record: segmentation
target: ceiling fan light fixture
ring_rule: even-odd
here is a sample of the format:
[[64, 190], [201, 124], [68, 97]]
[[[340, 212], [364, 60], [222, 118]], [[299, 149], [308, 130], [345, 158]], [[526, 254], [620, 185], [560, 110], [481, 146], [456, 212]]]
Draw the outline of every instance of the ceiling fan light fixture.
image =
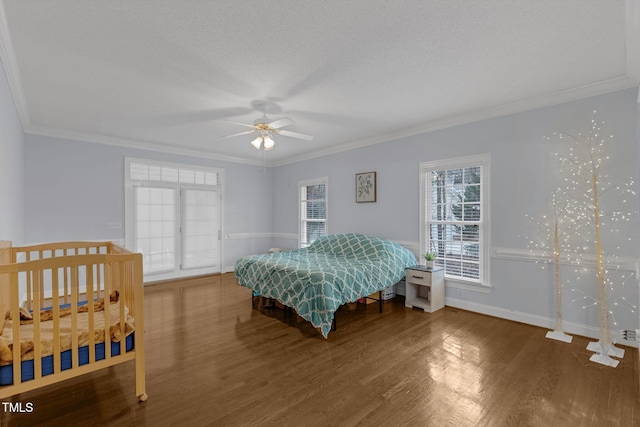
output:
[[248, 134], [257, 134], [257, 137], [250, 143], [258, 150], [262, 149], [268, 151], [275, 149], [275, 143], [274, 136], [276, 135], [310, 141], [314, 138], [312, 136], [290, 131], [282, 129], [295, 123], [293, 120], [287, 117], [284, 117], [274, 120], [267, 118], [267, 112], [270, 108], [270, 104], [260, 104], [255, 108], [262, 113], [262, 117], [254, 120], [253, 124], [243, 123], [232, 121], [227, 122], [253, 129], [222, 137], [227, 138]]
[[268, 135], [267, 134], [264, 138], [264, 147], [265, 151], [268, 151], [274, 148], [275, 144], [275, 141]]
[[259, 150], [263, 140], [262, 136], [258, 136], [258, 137], [251, 141], [251, 143], [255, 148]]

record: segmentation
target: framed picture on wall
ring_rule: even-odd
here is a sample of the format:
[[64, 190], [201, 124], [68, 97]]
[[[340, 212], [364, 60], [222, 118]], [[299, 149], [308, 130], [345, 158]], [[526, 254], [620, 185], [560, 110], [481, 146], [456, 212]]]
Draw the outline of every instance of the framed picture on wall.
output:
[[356, 173], [356, 203], [376, 202], [376, 172], [367, 172], [363, 173]]

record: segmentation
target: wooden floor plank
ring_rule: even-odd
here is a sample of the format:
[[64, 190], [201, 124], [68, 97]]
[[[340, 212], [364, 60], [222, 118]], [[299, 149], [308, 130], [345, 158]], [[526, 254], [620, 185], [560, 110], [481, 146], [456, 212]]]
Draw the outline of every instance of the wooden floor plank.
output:
[[132, 362], [13, 397], [12, 402], [33, 403], [33, 413], [10, 414], [0, 410], [0, 426], [75, 425], [154, 426], [158, 425], [269, 426], [343, 426], [368, 425], [509, 426], [513, 425], [622, 426], [640, 425], [638, 350], [629, 348], [616, 369], [589, 362], [588, 339], [576, 336], [571, 344], [546, 339], [544, 329], [450, 308], [430, 314], [404, 307], [402, 298], [384, 304], [384, 312], [379, 314], [377, 304], [344, 306], [337, 314], [338, 329], [325, 339], [309, 323], [281, 310], [263, 310], [259, 303], [253, 306], [250, 291], [237, 285], [229, 273], [145, 287], [145, 325], [148, 402], [136, 402]]

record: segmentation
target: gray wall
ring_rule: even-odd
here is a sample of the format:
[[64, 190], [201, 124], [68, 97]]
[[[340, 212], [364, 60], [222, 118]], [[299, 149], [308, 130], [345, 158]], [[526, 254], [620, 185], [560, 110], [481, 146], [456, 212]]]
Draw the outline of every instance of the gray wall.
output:
[[148, 151], [26, 134], [25, 142], [25, 240], [30, 243], [78, 239], [85, 240], [124, 240], [125, 229], [111, 230], [106, 228], [106, 222], [120, 222], [124, 225], [125, 218], [124, 199], [124, 157], [131, 157], [221, 168], [225, 168], [224, 205], [224, 233], [231, 238], [225, 239], [225, 257], [222, 268], [233, 267], [236, 259], [247, 254], [264, 252], [271, 246], [272, 208], [271, 188], [272, 170], [256, 166]]
[[[448, 283], [446, 294], [449, 305], [543, 326], [553, 326], [554, 294], [551, 272], [542, 268], [527, 257], [527, 223], [524, 214], [537, 215], [548, 213], [548, 197], [560, 176], [552, 157], [557, 147], [542, 138], [560, 130], [586, 129], [594, 109], [616, 137], [612, 150], [612, 173], [618, 180], [638, 176], [638, 109], [636, 90], [628, 90], [536, 110], [473, 123], [265, 170], [261, 167], [31, 135], [25, 136], [25, 230], [24, 241], [31, 242], [76, 239], [124, 239], [124, 230], [106, 230], [106, 222], [124, 222], [124, 156], [225, 168], [225, 268], [231, 268], [237, 258], [247, 254], [263, 252], [271, 246], [292, 247], [297, 246], [297, 181], [325, 176], [329, 178], [329, 233], [362, 232], [416, 245], [419, 240], [419, 162], [484, 153], [491, 154], [491, 290], [487, 293]], [[570, 268], [565, 268], [566, 279], [564, 313], [566, 331], [597, 336], [597, 311], [572, 302], [581, 295], [569, 288], [573, 286]], [[375, 170], [378, 175], [378, 203], [356, 204], [354, 200], [354, 174]], [[638, 328], [638, 314], [614, 307], [618, 329]], [[629, 301], [639, 302], [636, 279], [615, 291]], [[636, 238], [634, 248], [624, 255], [637, 259], [638, 219], [624, 232]], [[594, 284], [587, 279], [579, 290], [594, 296]]]
[[24, 205], [23, 170], [24, 164], [24, 136], [2, 63], [0, 60], [0, 240], [10, 240], [17, 244], [23, 243], [24, 229], [23, 221]]
[[[540, 325], [549, 325], [555, 313], [553, 279], [548, 269], [544, 270], [528, 257], [527, 234], [531, 234], [525, 214], [540, 216], [549, 212], [549, 196], [559, 181], [560, 175], [552, 154], [559, 150], [559, 144], [543, 139], [557, 131], [588, 130], [593, 111], [598, 110], [597, 118], [606, 122], [605, 130], [616, 135], [609, 152], [612, 158], [608, 171], [619, 182], [638, 177], [637, 111], [636, 90], [628, 90], [550, 107], [459, 126], [351, 151], [281, 166], [274, 171], [274, 233], [292, 236], [297, 233], [297, 183], [301, 180], [325, 176], [329, 177], [328, 220], [329, 233], [360, 232], [404, 242], [419, 243], [419, 162], [485, 153], [491, 154], [491, 289], [488, 294], [447, 282], [447, 304]], [[598, 323], [597, 312], [571, 301], [582, 296], [568, 287], [574, 285], [570, 267], [564, 272], [568, 282], [564, 292], [565, 320], [576, 323], [575, 331], [591, 335]], [[378, 203], [355, 204], [355, 173], [376, 170], [378, 181]], [[637, 219], [618, 235], [609, 237], [608, 245], [613, 246], [628, 235], [635, 236], [634, 246], [625, 248], [625, 255], [634, 259], [638, 257], [638, 223]], [[613, 309], [619, 328], [638, 328], [638, 314], [624, 309]], [[637, 281], [631, 280], [616, 292], [637, 304], [639, 299]], [[595, 284], [587, 280], [582, 291], [595, 296]], [[295, 240], [282, 238], [277, 242], [279, 247], [295, 245]]]

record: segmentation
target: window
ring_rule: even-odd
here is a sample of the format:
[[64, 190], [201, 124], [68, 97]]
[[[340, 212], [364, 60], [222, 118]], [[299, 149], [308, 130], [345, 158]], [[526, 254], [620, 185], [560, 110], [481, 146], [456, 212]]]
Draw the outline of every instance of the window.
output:
[[221, 181], [223, 170], [161, 162], [133, 159], [125, 159], [126, 203], [126, 245], [129, 249], [143, 253], [143, 267], [145, 276], [154, 275], [154, 280], [186, 276], [193, 274], [204, 274], [221, 271], [222, 250], [221, 231], [222, 194]]
[[328, 178], [322, 178], [314, 180], [299, 182], [299, 247], [306, 247], [312, 244], [318, 238], [327, 235], [327, 204]]
[[422, 255], [427, 252], [437, 252], [436, 265], [445, 269], [446, 279], [481, 284], [488, 284], [488, 247], [489, 233], [488, 228], [489, 168], [490, 160], [489, 155], [474, 156], [431, 162], [421, 163], [420, 172], [422, 200], [421, 207], [421, 245]]

